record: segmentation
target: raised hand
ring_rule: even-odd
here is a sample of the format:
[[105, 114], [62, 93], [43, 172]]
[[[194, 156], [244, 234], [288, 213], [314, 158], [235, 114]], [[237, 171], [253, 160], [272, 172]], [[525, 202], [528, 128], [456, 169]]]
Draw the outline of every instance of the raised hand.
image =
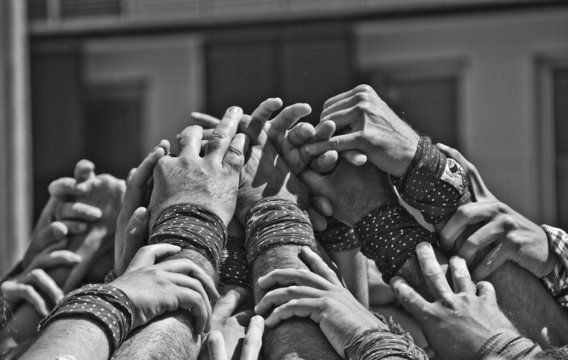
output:
[[179, 137], [179, 141], [181, 149], [178, 157], [165, 156], [158, 161], [153, 171], [154, 187], [149, 207], [150, 213], [150, 226], [155, 220], [166, 208], [175, 205], [188, 203], [201, 206], [211, 211], [221, 218], [225, 225], [229, 224], [234, 212], [239, 180], [239, 173], [243, 164], [247, 145], [246, 135], [236, 133], [239, 122], [242, 116], [242, 109], [235, 107], [231, 107], [227, 111], [207, 142], [203, 157], [200, 156], [203, 129], [199, 126], [190, 126], [184, 129]]
[[62, 240], [48, 247], [34, 257], [30, 264], [19, 274], [12, 278], [8, 279], [1, 284], [0, 289], [4, 299], [13, 310], [23, 301], [30, 303], [40, 315], [47, 316], [52, 306], [60, 300], [64, 295], [63, 291], [55, 281], [45, 272], [51, 268], [60, 266], [71, 267], [81, 262], [81, 257], [73, 252], [64, 249], [67, 244], [67, 239]]
[[432, 247], [429, 243], [420, 243], [416, 248], [416, 253], [423, 273], [428, 286], [435, 298], [435, 302], [428, 302], [400, 277], [394, 277], [391, 281], [391, 286], [402, 305], [416, 320], [421, 325], [430, 346], [441, 359], [477, 359], [477, 355], [482, 345], [491, 335], [500, 330], [518, 331], [498, 307], [494, 287], [489, 282], [480, 282], [476, 284], [472, 281], [464, 260], [457, 257], [451, 257], [450, 262], [453, 290], [448, 282], [442, 269], [437, 260]]
[[264, 320], [259, 316], [253, 316], [254, 312], [251, 307], [247, 308], [246, 303], [249, 295], [246, 288], [238, 287], [230, 290], [217, 301], [213, 309], [212, 326], [212, 330], [208, 335], [205, 341], [208, 345], [203, 347], [199, 356], [200, 360], [204, 359], [217, 360], [238, 358], [242, 360], [257, 360], [262, 343], [262, 336], [264, 329]]
[[[324, 108], [321, 115], [321, 122], [330, 121], [334, 122], [340, 134], [332, 137], [328, 140], [306, 145], [304, 149], [308, 154], [314, 156], [329, 150], [335, 150], [341, 152], [356, 150], [366, 155], [369, 161], [382, 170], [395, 176], [401, 176], [405, 174], [415, 154], [419, 138], [418, 134], [395, 114], [369, 85], [359, 85], [353, 89], [329, 99], [324, 104]], [[355, 161], [359, 165], [363, 160]], [[354, 159], [357, 155], [351, 155]]]
[[147, 196], [148, 184], [152, 177], [152, 173], [157, 162], [164, 156], [169, 154], [170, 145], [167, 140], [162, 140], [159, 145], [150, 152], [137, 168], [132, 170], [128, 177], [122, 206], [117, 219], [117, 229], [115, 237], [114, 258], [114, 268], [116, 275], [120, 276], [124, 271], [132, 259], [137, 250], [146, 244], [148, 233], [148, 212], [144, 205], [144, 201]]
[[470, 181], [476, 202], [460, 206], [440, 231], [440, 243], [443, 248], [465, 259], [468, 264], [473, 267], [472, 276], [477, 281], [485, 279], [507, 261], [512, 261], [534, 274], [537, 278], [541, 278], [551, 273], [558, 256], [550, 250], [547, 236], [543, 228], [523, 216], [505, 204], [501, 202], [488, 190], [475, 166], [468, 161], [456, 150], [442, 144], [436, 144], [439, 148], [460, 163], [464, 169]]
[[173, 255], [181, 251], [180, 247], [169, 244], [155, 244], [142, 247], [134, 257], [123, 275], [110, 283], [124, 292], [134, 305], [134, 318], [133, 329], [142, 325], [162, 314], [180, 309], [184, 309], [192, 313], [198, 334], [209, 330], [212, 312], [209, 298], [218, 298], [218, 293], [212, 279], [197, 265], [190, 260], [183, 258], [165, 261], [155, 264], [162, 258]]
[[344, 359], [344, 349], [357, 336], [367, 329], [386, 326], [365, 307], [356, 300], [353, 296], [342, 284], [337, 276], [318, 255], [305, 246], [300, 253], [301, 258], [312, 271], [300, 269], [281, 269], [275, 270], [259, 278], [258, 284], [261, 289], [268, 290], [276, 286], [285, 286], [266, 293], [254, 309], [257, 314], [265, 315], [274, 309], [265, 320], [266, 326], [275, 327], [282, 321], [294, 316], [303, 317], [309, 317], [318, 324], [326, 337], [337, 353]]

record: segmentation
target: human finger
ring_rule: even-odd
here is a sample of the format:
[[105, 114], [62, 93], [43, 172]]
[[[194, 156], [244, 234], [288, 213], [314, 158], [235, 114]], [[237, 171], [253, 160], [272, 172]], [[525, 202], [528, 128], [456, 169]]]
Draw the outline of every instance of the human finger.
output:
[[48, 187], [48, 191], [50, 195], [63, 200], [70, 196], [81, 196], [85, 195], [87, 190], [85, 186], [78, 186], [77, 182], [74, 178], [68, 177], [64, 177], [55, 180], [50, 183]]
[[[209, 298], [202, 284], [199, 280], [183, 274], [175, 273], [168, 273], [168, 277], [170, 281], [178, 286], [195, 291], [201, 296], [201, 302], [203, 306], [198, 303], [198, 311], [200, 315], [204, 318], [205, 325], [204, 330], [208, 332], [211, 328], [211, 321], [213, 312]], [[192, 313], [194, 310], [192, 308]]]
[[63, 219], [70, 220], [82, 220], [90, 222], [100, 219], [102, 215], [102, 211], [98, 208], [90, 205], [78, 202], [67, 202], [63, 203], [57, 203], [55, 210], [55, 216], [58, 221]]
[[342, 283], [335, 272], [329, 267], [321, 257], [310, 248], [306, 246], [301, 248], [299, 255], [300, 259], [309, 267], [311, 271], [327, 280], [336, 286], [343, 287]]
[[326, 188], [327, 178], [326, 176], [315, 172], [310, 169], [306, 169], [298, 175], [303, 183], [306, 184], [312, 193], [312, 195], [319, 196], [324, 195], [322, 191]]
[[331, 106], [335, 103], [340, 101], [344, 99], [352, 97], [355, 94], [359, 92], [374, 92], [374, 90], [369, 85], [361, 84], [362, 85], [358, 85], [352, 89], [337, 95], [331, 98], [324, 102], [323, 109], [327, 108]]
[[23, 299], [32, 305], [41, 316], [47, 316], [49, 313], [47, 306], [44, 299], [42, 298], [33, 286], [26, 284], [17, 284], [14, 288], [14, 293], [18, 298]]
[[[199, 335], [210, 328], [210, 318], [206, 304], [201, 294], [195, 290], [181, 286], [175, 286], [168, 292], [174, 295], [177, 299], [178, 308], [184, 309], [191, 312], [192, 316], [194, 318], [195, 330]], [[169, 274], [165, 276], [174, 275], [175, 274]], [[171, 312], [176, 309], [170, 309]]]
[[226, 318], [230, 317], [241, 304], [245, 301], [248, 296], [247, 290], [239, 287], [240, 288], [231, 289], [216, 302], [213, 311], [215, 315], [221, 318]]
[[39, 290], [46, 294], [54, 303], [58, 302], [63, 298], [64, 294], [62, 290], [50, 276], [42, 269], [34, 269], [27, 274], [25, 282], [34, 286], [34, 288]]
[[401, 277], [395, 276], [390, 280], [390, 285], [394, 293], [407, 312], [415, 318], [420, 320], [424, 318], [424, 313], [429, 307], [431, 303], [428, 302]]
[[59, 220], [61, 221], [56, 221], [50, 224], [50, 229], [55, 239], [61, 239], [69, 234], [75, 235], [84, 233], [88, 228], [88, 224], [82, 221], [64, 220]]
[[67, 250], [56, 250], [48, 252], [39, 255], [35, 257], [27, 268], [28, 269], [48, 269], [57, 266], [74, 266], [82, 261], [82, 257], [74, 252]]
[[201, 126], [205, 129], [214, 128], [219, 124], [220, 120], [217, 118], [213, 116], [204, 113], [196, 112], [191, 112], [191, 118], [190, 125], [197, 125]]
[[154, 265], [159, 259], [179, 253], [181, 251], [181, 247], [175, 245], [164, 243], [159, 243], [145, 246], [139, 249], [134, 256], [131, 261], [126, 270], [126, 272], [131, 272], [136, 270], [142, 267], [147, 266]]
[[260, 316], [257, 315], [252, 317], [249, 323], [248, 327], [243, 343], [240, 360], [257, 360], [262, 346], [262, 339], [264, 331], [264, 319]]
[[[132, 175], [127, 182], [127, 185], [123, 200], [123, 204], [119, 216], [125, 218], [130, 218], [130, 217], [137, 207], [142, 205], [147, 189], [147, 184], [153, 173], [154, 167], [161, 158], [169, 153], [169, 142], [166, 140], [161, 140], [159, 145], [154, 148], [143, 160]], [[127, 219], [123, 219], [124, 222]]]
[[203, 128], [200, 126], [193, 125], [185, 128], [177, 137], [180, 149], [179, 157], [193, 158], [198, 156], [200, 152]]
[[[269, 317], [265, 321], [265, 325], [271, 328], [275, 327], [282, 321], [295, 316], [300, 317], [311, 317], [312, 314], [321, 311], [322, 299], [318, 298], [304, 298], [302, 299], [295, 299], [281, 305], [273, 310]], [[316, 321], [313, 317], [312, 320]]]
[[452, 215], [440, 232], [440, 244], [443, 249], [447, 251], [454, 249], [457, 246], [456, 241], [468, 226], [490, 219], [499, 212], [498, 207], [495, 202], [488, 202], [474, 202], [462, 205]]
[[244, 157], [249, 145], [249, 139], [247, 135], [243, 133], [239, 133], [234, 136], [228, 148], [223, 161], [237, 171], [241, 172], [240, 171], [244, 163]]
[[207, 273], [191, 260], [182, 258], [164, 261], [156, 265], [156, 267], [165, 271], [178, 273], [187, 275], [198, 280], [202, 283], [204, 288], [210, 299], [217, 301], [220, 297], [213, 280]]
[[315, 132], [313, 140], [315, 141], [319, 141], [328, 139], [332, 136], [336, 129], [336, 125], [333, 121], [325, 120], [321, 122], [315, 127]]
[[344, 159], [353, 165], [357, 166], [361, 166], [365, 164], [368, 160], [367, 155], [359, 151], [355, 150], [348, 150], [341, 153], [342, 158]]
[[360, 103], [368, 100], [368, 94], [364, 92], [361, 91], [352, 93], [348, 96], [344, 97], [336, 101], [325, 106], [324, 107], [320, 116], [320, 119], [326, 119], [330, 115], [336, 112], [351, 108]]
[[481, 297], [484, 297], [493, 301], [496, 301], [496, 294], [494, 286], [490, 283], [486, 281], [479, 281], [477, 284], [477, 295]]
[[305, 286], [290, 286], [286, 287], [280, 288], [267, 292], [254, 308], [255, 313], [261, 315], [267, 314], [270, 310], [293, 300], [297, 300], [307, 298], [318, 298], [326, 295], [325, 293], [318, 289]]
[[426, 242], [421, 242], [416, 247], [416, 252], [424, 277], [429, 288], [436, 299], [442, 298], [444, 299], [452, 296], [453, 292], [437, 259], [431, 244]]
[[313, 158], [310, 165], [310, 169], [321, 174], [326, 174], [332, 171], [336, 166], [338, 162], [339, 157], [339, 153], [334, 150], [329, 150]]
[[207, 337], [207, 347], [209, 354], [209, 360], [229, 360], [225, 350], [225, 344], [223, 336], [221, 332], [217, 330], [212, 330]]
[[472, 274], [474, 280], [477, 281], [484, 280], [491, 274], [506, 262], [513, 258], [511, 250], [507, 246], [505, 242], [500, 242], [481, 260], [474, 270]]
[[310, 221], [312, 224], [313, 229], [316, 231], [324, 231], [327, 226], [327, 221], [326, 217], [321, 214], [313, 208], [308, 208], [307, 210]]
[[465, 260], [461, 258], [456, 256], [452, 256], [449, 261], [449, 263], [454, 291], [457, 293], [476, 294], [476, 287], [472, 280], [468, 269]]
[[330, 139], [318, 142], [312, 143], [302, 146], [302, 149], [308, 154], [313, 156], [318, 155], [327, 151], [332, 150], [338, 151], [340, 153], [347, 150], [358, 150], [362, 143], [361, 139], [361, 135], [358, 131], [353, 133], [338, 135], [330, 138]]
[[228, 108], [220, 122], [214, 130], [210, 140], [208, 142], [205, 151], [205, 157], [212, 157], [220, 161], [224, 158], [231, 143], [235, 135], [241, 118], [243, 114], [241, 107], [233, 106]]
[[287, 136], [289, 143], [293, 146], [298, 146], [303, 145], [307, 141], [313, 138], [315, 134], [315, 130], [313, 126], [309, 123], [305, 122], [301, 122], [293, 126], [290, 130]]
[[491, 221], [478, 229], [465, 240], [457, 252], [457, 255], [465, 259], [468, 264], [470, 265], [474, 263], [478, 255], [482, 253], [486, 248], [500, 240], [504, 235], [503, 230], [504, 232], [503, 225], [498, 221]]
[[250, 138], [252, 143], [256, 145], [258, 142], [259, 135], [264, 127], [266, 123], [275, 111], [282, 107], [283, 103], [280, 98], [270, 98], [265, 100], [253, 111], [246, 127], [246, 133]]
[[322, 277], [308, 270], [302, 269], [287, 268], [285, 269], [276, 269], [258, 278], [258, 286], [263, 289], [267, 290], [277, 286], [288, 286], [292, 285], [305, 286], [321, 289], [330, 289], [333, 285]]
[[352, 128], [355, 123], [360, 119], [361, 115], [361, 111], [359, 106], [352, 106], [352, 107], [340, 110], [332, 113], [321, 120], [326, 121], [330, 121], [334, 122], [336, 127], [336, 131], [349, 128]]
[[[133, 258], [138, 250], [142, 248], [147, 243], [147, 238], [149, 215], [147, 209], [143, 207], [139, 207], [133, 213], [127, 225], [123, 234], [124, 238], [122, 239], [117, 239], [117, 244], [122, 246], [115, 246], [115, 251], [120, 252], [115, 255], [115, 261], [119, 260], [120, 264], [115, 264], [115, 269], [117, 275], [121, 275]], [[122, 240], [122, 244], [118, 244], [120, 240]]]
[[94, 169], [95, 171], [95, 166], [93, 162], [85, 159], [81, 159], [76, 165], [74, 171], [74, 176], [75, 180], [79, 183], [84, 182], [95, 176]]
[[285, 133], [295, 124], [302, 118], [310, 114], [311, 112], [311, 108], [309, 104], [303, 103], [297, 103], [286, 107], [273, 119], [270, 122], [270, 128], [276, 130], [280, 133]]
[[310, 202], [311, 206], [321, 214], [329, 217], [333, 216], [333, 206], [331, 202], [325, 197], [321, 196], [315, 196], [311, 197]]

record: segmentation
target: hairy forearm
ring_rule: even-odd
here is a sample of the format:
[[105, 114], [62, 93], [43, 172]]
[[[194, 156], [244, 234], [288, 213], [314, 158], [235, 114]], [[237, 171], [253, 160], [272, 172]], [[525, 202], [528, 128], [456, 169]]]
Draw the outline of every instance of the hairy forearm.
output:
[[[264, 338], [264, 356], [266, 360], [277, 359], [340, 359], [337, 355], [315, 322], [309, 319], [299, 318], [293, 318], [282, 322], [275, 328], [266, 330]], [[256, 304], [261, 299], [265, 292], [256, 285], [259, 277], [273, 270], [283, 268], [307, 268], [298, 257], [300, 247], [292, 245], [283, 245], [269, 249], [258, 257], [253, 264], [253, 272], [254, 294]]]
[[[507, 262], [493, 273], [487, 280], [493, 284], [497, 294], [498, 302], [502, 310], [523, 334], [543, 346], [549, 344], [559, 346], [568, 343], [568, 312], [563, 309], [549, 293], [542, 282], [529, 272], [512, 262]], [[419, 263], [415, 257], [411, 257], [406, 261], [397, 274], [402, 277], [419, 292], [429, 299], [433, 300], [422, 274]], [[441, 250], [437, 249], [436, 254], [439, 262], [449, 279], [449, 275], [447, 263], [447, 257]]]
[[[185, 311], [172, 312], [157, 318], [130, 336], [115, 353], [115, 359], [181, 359], [185, 360], [190, 359], [196, 359], [200, 349], [200, 338], [193, 328], [193, 322], [191, 318], [191, 314]], [[209, 275], [213, 278], [215, 277], [215, 272], [211, 262], [200, 253], [192, 250], [184, 249], [179, 254], [167, 259], [172, 259], [184, 257], [190, 259], [197, 264]]]
[[100, 360], [109, 358], [109, 343], [102, 327], [90, 321], [81, 319], [62, 319], [52, 323], [48, 326], [37, 340], [20, 359], [26, 360], [41, 359], [71, 359]]

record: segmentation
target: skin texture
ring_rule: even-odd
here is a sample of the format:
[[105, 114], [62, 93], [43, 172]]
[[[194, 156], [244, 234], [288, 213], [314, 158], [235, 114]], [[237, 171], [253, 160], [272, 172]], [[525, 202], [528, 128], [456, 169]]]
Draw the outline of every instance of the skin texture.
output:
[[[110, 175], [95, 175], [92, 163], [83, 160], [78, 163], [75, 169], [75, 179], [59, 180], [57, 186], [52, 183], [49, 190], [54, 193], [58, 191], [53, 197], [55, 202], [50, 216], [63, 223], [70, 221], [76, 223], [82, 221], [88, 221], [89, 225], [86, 232], [69, 236], [67, 249], [76, 253], [81, 257], [82, 261], [72, 268], [67, 266], [53, 267], [47, 273], [65, 293], [77, 288], [82, 281], [91, 282], [100, 282], [112, 266], [112, 258], [110, 254], [112, 250], [117, 215], [125, 188], [125, 182]], [[41, 317], [29, 303], [23, 303], [17, 308], [9, 327], [4, 328], [0, 336], [3, 339], [13, 338], [18, 343], [27, 339], [36, 334], [36, 329]], [[65, 193], [73, 193], [73, 191], [82, 195], [72, 196], [73, 202], [55, 201], [64, 198]], [[38, 240], [39, 246], [33, 246], [35, 252], [47, 243]], [[40, 223], [44, 224], [44, 219], [40, 219]]]
[[[385, 324], [380, 321], [345, 288], [337, 276], [317, 254], [305, 246], [301, 249], [300, 256], [309, 269], [308, 271], [295, 269], [277, 269], [260, 278], [258, 282], [260, 289], [268, 290], [277, 286], [285, 286], [268, 292], [255, 307], [255, 311], [260, 314], [267, 315], [266, 326], [273, 327], [293, 316], [308, 317], [318, 324], [320, 328], [338, 355], [344, 358], [344, 349], [356, 336], [369, 329], [376, 328], [386, 328]], [[274, 308], [272, 314], [267, 313]]]
[[[277, 327], [265, 330], [264, 343], [264, 356], [265, 360], [278, 359], [338, 359], [339, 357], [329, 343], [316, 323], [308, 319], [294, 317], [280, 323]], [[309, 269], [297, 256], [301, 248], [297, 246], [278, 246], [270, 249], [259, 257], [253, 265], [253, 277], [255, 302], [259, 302], [266, 291], [257, 285], [258, 278], [273, 270], [290, 268], [299, 269]]]
[[[234, 107], [229, 109], [214, 131], [215, 133], [204, 149], [203, 156], [200, 156], [203, 135], [201, 126], [193, 126], [186, 128], [179, 137], [181, 151], [177, 158], [165, 157], [158, 160], [153, 170], [154, 186], [149, 208], [150, 216], [150, 225], [163, 210], [172, 205], [190, 203], [203, 206], [219, 216], [227, 226], [233, 216], [235, 199], [237, 195], [238, 179], [242, 164], [247, 142], [243, 134], [235, 135], [243, 110]], [[151, 322], [130, 337], [115, 353], [115, 359], [193, 359], [198, 356], [201, 346], [201, 331], [194, 322], [190, 313], [177, 311], [164, 315]], [[172, 257], [189, 259], [211, 279], [216, 279], [216, 270], [211, 262], [197, 251], [186, 249]], [[168, 347], [155, 345], [166, 342]]]
[[329, 251], [329, 256], [333, 262], [337, 265], [340, 274], [347, 288], [361, 304], [367, 307], [369, 306], [369, 291], [367, 269], [367, 258], [361, 253], [359, 248], [338, 252]]
[[213, 310], [212, 327], [211, 331], [207, 336], [205, 342], [207, 346], [203, 347], [199, 355], [199, 359], [222, 360], [236, 358], [243, 360], [257, 360], [262, 346], [262, 336], [264, 332], [264, 319], [260, 316], [255, 316], [253, 311], [250, 305], [247, 301], [248, 295], [248, 290], [241, 287], [236, 287], [231, 289], [222, 297], [217, 302]]
[[[202, 280], [207, 276], [194, 263], [186, 259], [170, 260], [155, 264], [160, 258], [173, 255], [180, 252], [181, 248], [168, 244], [155, 244], [143, 248], [139, 250], [126, 270], [124, 275], [109, 283], [124, 292], [132, 302], [134, 319], [133, 324], [133, 330], [161, 314], [178, 309], [191, 310], [195, 317], [197, 326], [203, 328], [207, 317], [206, 306], [210, 304], [207, 293], [216, 294], [213, 282]], [[76, 318], [62, 318], [51, 323], [41, 334], [39, 338], [24, 355], [22, 359], [34, 359], [55, 358], [59, 356], [72, 356], [78, 359], [107, 359], [111, 354], [108, 340], [102, 327], [90, 321]], [[185, 276], [192, 273], [192, 277]]]
[[428, 243], [421, 243], [415, 248], [426, 283], [435, 301], [428, 301], [408, 285], [406, 281], [399, 277], [392, 278], [391, 284], [398, 298], [407, 311], [420, 322], [430, 345], [436, 352], [437, 358], [446, 359], [476, 359], [478, 351], [490, 335], [498, 331], [506, 330], [517, 332], [514, 326], [500, 310], [497, 304], [495, 290], [489, 282], [480, 282], [476, 284], [472, 281], [465, 261], [458, 257], [451, 257], [450, 262], [452, 289], [441, 267], [438, 263], [432, 246]]

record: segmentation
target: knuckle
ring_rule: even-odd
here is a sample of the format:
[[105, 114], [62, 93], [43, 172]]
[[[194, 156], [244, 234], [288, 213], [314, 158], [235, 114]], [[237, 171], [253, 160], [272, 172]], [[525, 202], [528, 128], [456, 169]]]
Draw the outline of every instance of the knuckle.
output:
[[366, 84], [361, 84], [356, 87], [356, 91], [357, 90], [361, 92], [374, 92], [374, 90], [370, 85]]

